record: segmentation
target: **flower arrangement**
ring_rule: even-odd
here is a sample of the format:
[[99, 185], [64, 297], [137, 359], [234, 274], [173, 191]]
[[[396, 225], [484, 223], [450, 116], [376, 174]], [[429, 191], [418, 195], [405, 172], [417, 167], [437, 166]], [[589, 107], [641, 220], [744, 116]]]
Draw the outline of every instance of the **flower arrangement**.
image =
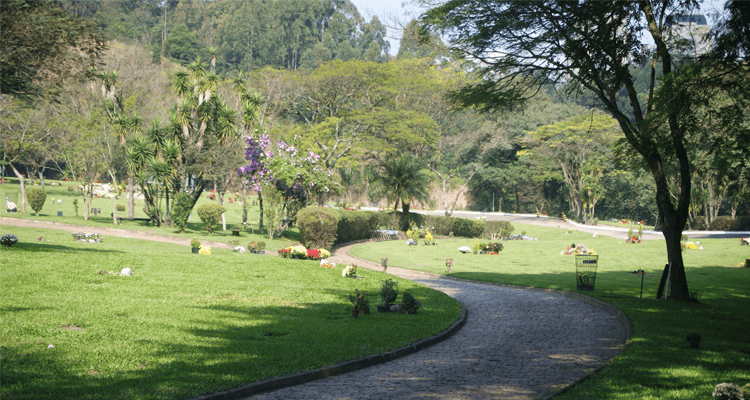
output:
[[331, 269], [336, 267], [336, 263], [332, 262], [330, 262], [326, 259], [321, 259], [320, 262], [320, 267], [323, 268], [327, 268]]
[[277, 250], [278, 255], [283, 258], [291, 258], [291, 248], [283, 248], [285, 249], [281, 249]]
[[87, 232], [73, 232], [72, 235], [75, 241], [93, 243], [99, 243], [103, 241], [104, 237], [99, 235], [99, 234]]
[[597, 255], [593, 249], [588, 249], [585, 245], [581, 244], [577, 245], [573, 244], [565, 250], [561, 251], [561, 255]]
[[0, 245], [1, 245], [5, 247], [11, 247], [16, 243], [18, 242], [18, 238], [13, 234], [6, 234], [1, 237], [0, 238]]
[[234, 252], [244, 253], [247, 250], [244, 247], [240, 246], [236, 246], [233, 251]]
[[211, 253], [211, 248], [208, 246], [201, 246], [199, 252], [199, 254], [206, 255], [210, 255]]
[[330, 251], [329, 251], [325, 249], [319, 249], [320, 253], [321, 260], [322, 259], [326, 259], [330, 257], [331, 255]]
[[467, 246], [462, 246], [458, 248], [458, 251], [465, 254], [473, 252], [472, 251], [472, 249]]
[[497, 243], [490, 243], [486, 245], [486, 251], [491, 254], [497, 254], [504, 249], [504, 246], [500, 243], [495, 242]]
[[750, 238], [741, 238], [741, 240], [740, 245], [745, 246], [746, 246], [750, 245]]
[[343, 269], [342, 273], [342, 277], [356, 278], [355, 279], [357, 278], [356, 272], [357, 274], [357, 267], [355, 266], [348, 265]]

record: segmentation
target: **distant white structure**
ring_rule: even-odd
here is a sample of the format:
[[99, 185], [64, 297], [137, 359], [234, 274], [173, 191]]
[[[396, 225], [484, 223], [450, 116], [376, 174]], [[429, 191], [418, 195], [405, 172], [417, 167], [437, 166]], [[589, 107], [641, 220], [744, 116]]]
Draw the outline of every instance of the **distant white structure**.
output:
[[708, 36], [710, 32], [711, 28], [703, 14], [695, 13], [697, 14], [678, 14], [668, 17], [666, 21], [668, 42], [681, 56], [691, 58], [696, 58], [710, 51], [713, 45], [713, 43]]

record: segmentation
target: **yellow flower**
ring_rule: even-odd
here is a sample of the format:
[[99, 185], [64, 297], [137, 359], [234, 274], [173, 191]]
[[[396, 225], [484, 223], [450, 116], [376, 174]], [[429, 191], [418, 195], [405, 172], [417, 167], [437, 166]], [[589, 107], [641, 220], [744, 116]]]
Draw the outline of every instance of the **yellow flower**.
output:
[[207, 246], [201, 246], [199, 252], [199, 254], [211, 254], [211, 248]]

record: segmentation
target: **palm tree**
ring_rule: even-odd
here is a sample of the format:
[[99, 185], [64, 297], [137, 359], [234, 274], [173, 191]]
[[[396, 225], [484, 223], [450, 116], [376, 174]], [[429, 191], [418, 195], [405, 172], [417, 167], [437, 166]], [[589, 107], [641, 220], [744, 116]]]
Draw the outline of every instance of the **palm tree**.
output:
[[184, 71], [177, 71], [174, 76], [172, 84], [173, 84], [173, 88], [180, 98], [181, 98], [190, 91], [190, 76], [188, 72]]
[[408, 214], [411, 200], [414, 199], [422, 201], [428, 197], [427, 189], [429, 184], [429, 178], [426, 174], [422, 173], [422, 164], [418, 159], [406, 154], [392, 157], [387, 156], [379, 162], [376, 180], [382, 183], [385, 188], [395, 197], [394, 209], [396, 212], [401, 201], [403, 214]]
[[213, 46], [209, 46], [207, 49], [209, 56], [209, 61], [211, 69], [212, 74], [213, 73], [216, 61], [218, 57], [217, 54], [218, 50], [217, 47]]

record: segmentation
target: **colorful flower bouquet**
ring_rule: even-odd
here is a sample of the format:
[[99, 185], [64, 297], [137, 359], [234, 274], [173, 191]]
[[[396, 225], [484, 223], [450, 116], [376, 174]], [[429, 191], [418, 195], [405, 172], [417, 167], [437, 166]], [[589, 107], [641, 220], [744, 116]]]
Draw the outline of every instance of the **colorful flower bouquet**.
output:
[[593, 249], [589, 249], [584, 245], [580, 244], [578, 245], [573, 245], [565, 250], [561, 251], [561, 255], [597, 255]]
[[199, 254], [206, 255], [210, 255], [211, 253], [211, 248], [208, 246], [201, 246], [199, 252]]
[[277, 251], [279, 255], [283, 258], [299, 259], [306, 260], [319, 260], [328, 258], [331, 254], [330, 251], [323, 249], [307, 249], [303, 246], [300, 245], [296, 246], [291, 246]]

